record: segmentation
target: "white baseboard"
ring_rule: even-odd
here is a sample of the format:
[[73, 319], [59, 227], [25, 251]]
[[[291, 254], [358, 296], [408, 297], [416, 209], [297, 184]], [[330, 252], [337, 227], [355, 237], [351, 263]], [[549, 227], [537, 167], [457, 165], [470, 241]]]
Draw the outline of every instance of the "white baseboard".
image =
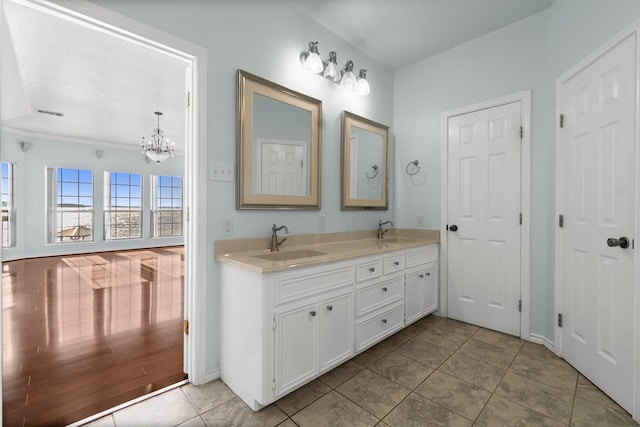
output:
[[530, 334], [529, 336], [529, 340], [534, 343], [543, 345], [548, 349], [555, 354], [557, 354], [556, 352], [555, 345], [552, 341], [545, 337], [541, 335], [535, 334]]
[[204, 382], [207, 383], [216, 380], [220, 378], [220, 368], [216, 368], [214, 369], [206, 372], [204, 378]]

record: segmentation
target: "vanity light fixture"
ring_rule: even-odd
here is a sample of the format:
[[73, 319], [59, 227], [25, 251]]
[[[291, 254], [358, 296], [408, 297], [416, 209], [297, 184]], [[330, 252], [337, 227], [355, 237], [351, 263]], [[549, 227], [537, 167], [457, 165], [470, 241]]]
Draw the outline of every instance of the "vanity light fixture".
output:
[[324, 65], [319, 55], [317, 46], [318, 42], [309, 42], [307, 52], [303, 56], [303, 64], [304, 68], [313, 73], [319, 73], [323, 71]]
[[324, 63], [320, 58], [318, 47], [318, 41], [314, 42], [309, 42], [307, 50], [300, 55], [300, 60], [303, 68], [315, 74], [320, 74], [331, 81], [340, 85], [361, 95], [368, 95], [370, 92], [370, 86], [366, 78], [367, 69], [361, 69], [357, 78], [353, 71], [354, 65], [353, 61], [348, 60], [341, 71], [338, 67], [337, 62], [337, 54], [334, 50], [329, 53], [329, 59]]
[[366, 79], [366, 74], [367, 70], [366, 69], [362, 69], [359, 71], [359, 75], [357, 79], [356, 88], [356, 92], [360, 95], [368, 95], [370, 92], [370, 87], [368, 82]]
[[340, 70], [337, 65], [337, 54], [334, 50], [329, 53], [329, 58], [324, 69], [323, 74], [324, 77], [336, 83], [340, 82], [342, 75]]
[[160, 116], [164, 113], [160, 112], [153, 113], [157, 116], [157, 128], [154, 129], [148, 142], [145, 142], [144, 136], [142, 139], [141, 146], [141, 152], [149, 158], [159, 164], [161, 162], [169, 158], [174, 156], [175, 147], [175, 143], [170, 141], [167, 137], [166, 141], [162, 130], [160, 129], [159, 122]]
[[353, 69], [354, 63], [349, 59], [343, 68], [343, 75], [341, 80], [340, 85], [350, 90], [355, 90], [356, 88], [357, 80], [355, 74], [353, 73]]

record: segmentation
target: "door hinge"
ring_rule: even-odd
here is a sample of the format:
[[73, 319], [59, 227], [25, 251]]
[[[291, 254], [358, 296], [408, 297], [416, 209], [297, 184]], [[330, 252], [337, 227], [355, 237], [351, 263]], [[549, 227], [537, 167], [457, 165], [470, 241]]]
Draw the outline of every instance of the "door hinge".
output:
[[564, 114], [560, 114], [559, 117], [559, 127], [562, 128], [564, 127]]
[[183, 326], [184, 332], [185, 335], [189, 335], [189, 321], [185, 319], [183, 322]]
[[559, 223], [558, 221], [559, 228], [563, 228], [564, 224], [564, 218], [562, 214], [560, 214], [559, 217]]
[[190, 92], [187, 92], [186, 97], [186, 108], [189, 108], [190, 106]]
[[519, 300], [518, 305], [518, 311], [521, 312], [522, 312], [522, 300]]
[[520, 139], [523, 139], [524, 133], [524, 131], [523, 126], [520, 126]]
[[275, 391], [276, 389], [276, 381], [275, 376], [272, 381], [272, 390]]
[[558, 313], [558, 317], [557, 321], [558, 327], [562, 327], [563, 325], [563, 315], [560, 313]]
[[519, 224], [522, 225], [523, 221], [523, 215], [521, 212], [519, 215]]

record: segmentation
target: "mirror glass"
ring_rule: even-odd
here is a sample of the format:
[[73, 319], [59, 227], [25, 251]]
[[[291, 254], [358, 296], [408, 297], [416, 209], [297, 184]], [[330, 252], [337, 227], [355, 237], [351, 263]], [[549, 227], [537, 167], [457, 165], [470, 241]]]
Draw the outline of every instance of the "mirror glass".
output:
[[342, 120], [342, 209], [388, 209], [388, 173], [387, 169], [388, 157], [388, 127], [348, 112], [344, 110]]
[[320, 209], [320, 189], [321, 101], [296, 92], [243, 71], [238, 71], [238, 209]]

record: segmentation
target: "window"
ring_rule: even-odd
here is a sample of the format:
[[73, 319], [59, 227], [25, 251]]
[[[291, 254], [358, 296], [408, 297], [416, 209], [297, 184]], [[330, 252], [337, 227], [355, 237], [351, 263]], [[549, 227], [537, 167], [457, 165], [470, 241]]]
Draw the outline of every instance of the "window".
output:
[[183, 221], [182, 198], [182, 188], [183, 178], [179, 176], [152, 176], [152, 213], [153, 223], [152, 233], [154, 237], [182, 236]]
[[141, 238], [142, 206], [141, 204], [142, 198], [141, 174], [135, 173], [113, 172], [105, 172], [105, 239], [110, 240], [136, 238]]
[[14, 166], [12, 163], [2, 162], [0, 164], [1, 171], [2, 203], [2, 247], [6, 248], [15, 246], [16, 242], [15, 237], [15, 226], [14, 183], [13, 172]]
[[48, 243], [93, 241], [93, 174], [91, 170], [59, 168], [47, 168], [47, 221]]

